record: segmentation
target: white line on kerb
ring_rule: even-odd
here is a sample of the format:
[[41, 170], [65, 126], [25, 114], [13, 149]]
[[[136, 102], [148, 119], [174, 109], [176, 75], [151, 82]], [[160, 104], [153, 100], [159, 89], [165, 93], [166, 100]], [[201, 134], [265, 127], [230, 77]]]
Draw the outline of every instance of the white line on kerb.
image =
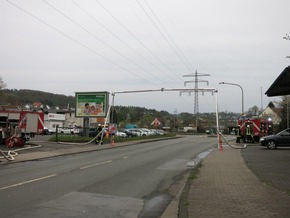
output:
[[107, 161], [106, 161], [94, 164], [86, 166], [80, 168], [81, 170], [93, 167], [105, 164], [110, 163], [113, 161], [111, 160]]
[[46, 179], [56, 176], [56, 174], [52, 174], [52, 175], [47, 176], [31, 180], [23, 182], [8, 186], [0, 188], [0, 190], [1, 190], [7, 189], [19, 186], [30, 183]]

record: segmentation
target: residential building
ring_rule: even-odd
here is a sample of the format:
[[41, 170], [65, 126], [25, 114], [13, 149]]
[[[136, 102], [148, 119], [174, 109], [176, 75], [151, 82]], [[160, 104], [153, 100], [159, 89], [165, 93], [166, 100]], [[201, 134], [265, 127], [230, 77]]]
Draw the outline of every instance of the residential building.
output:
[[282, 108], [271, 107], [267, 106], [264, 111], [263, 111], [261, 116], [263, 117], [267, 117], [272, 119], [273, 126], [274, 125], [279, 125], [279, 124], [281, 121], [281, 116], [280, 116]]

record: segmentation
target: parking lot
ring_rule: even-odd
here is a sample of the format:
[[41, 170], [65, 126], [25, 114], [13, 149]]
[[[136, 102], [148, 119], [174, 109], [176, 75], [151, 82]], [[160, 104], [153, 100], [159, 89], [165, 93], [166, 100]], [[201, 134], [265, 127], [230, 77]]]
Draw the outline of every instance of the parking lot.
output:
[[250, 170], [263, 182], [270, 186], [274, 187], [280, 190], [285, 191], [290, 195], [290, 147], [279, 147], [275, 150], [270, 150], [264, 147], [260, 146], [256, 144], [254, 145], [250, 145], [247, 149], [243, 149], [241, 152], [245, 162]]

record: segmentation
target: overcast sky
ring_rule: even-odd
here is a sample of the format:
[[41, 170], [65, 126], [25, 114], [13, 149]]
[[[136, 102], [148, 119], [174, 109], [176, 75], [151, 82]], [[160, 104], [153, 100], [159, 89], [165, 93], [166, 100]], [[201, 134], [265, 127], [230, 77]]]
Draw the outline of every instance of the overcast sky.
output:
[[[139, 90], [153, 90], [163, 88], [194, 88], [194, 82], [184, 82], [194, 80], [194, 77], [184, 77], [184, 75], [198, 73], [211, 75], [199, 77], [198, 88], [218, 89], [218, 106], [220, 111], [241, 112], [242, 104], [241, 90], [238, 86], [220, 85], [221, 81], [238, 84], [243, 87], [245, 110], [253, 106], [266, 107], [269, 101], [280, 100], [280, 97], [268, 98], [264, 94], [273, 82], [290, 63], [290, 42], [282, 38], [290, 33], [290, 0], [136, 0], [12, 0], [8, 1], [0, 0], [0, 74], [9, 89], [29, 89], [74, 96], [75, 92], [116, 91]], [[174, 92], [147, 92], [149, 93], [121, 94], [115, 96], [115, 105], [138, 106], [159, 110], [165, 110], [171, 113], [194, 112], [194, 94]], [[199, 112], [215, 112], [215, 96], [210, 93], [199, 93]]]

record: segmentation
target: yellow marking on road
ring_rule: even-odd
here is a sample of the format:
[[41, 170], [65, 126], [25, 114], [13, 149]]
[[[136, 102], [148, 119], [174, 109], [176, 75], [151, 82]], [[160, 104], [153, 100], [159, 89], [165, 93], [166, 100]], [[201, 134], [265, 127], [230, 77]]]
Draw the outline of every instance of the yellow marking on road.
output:
[[105, 164], [111, 163], [113, 161], [111, 160], [107, 161], [106, 161], [94, 164], [86, 166], [80, 168], [81, 170], [93, 167]]
[[48, 176], [47, 176], [31, 180], [19, 183], [4, 187], [0, 188], [0, 190], [3, 190], [19, 186], [34, 182], [50, 178], [55, 176], [58, 174], [53, 174]]

